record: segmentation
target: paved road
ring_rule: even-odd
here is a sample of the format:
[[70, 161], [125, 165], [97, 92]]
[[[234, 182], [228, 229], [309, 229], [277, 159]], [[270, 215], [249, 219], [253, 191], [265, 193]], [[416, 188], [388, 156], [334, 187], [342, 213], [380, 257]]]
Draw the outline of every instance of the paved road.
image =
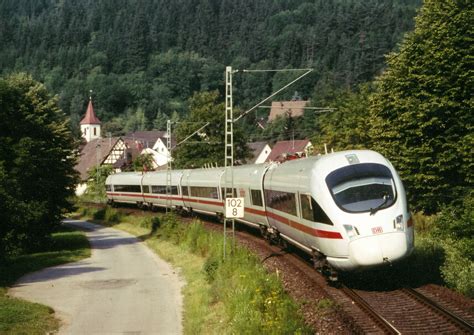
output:
[[72, 220], [66, 222], [84, 228], [92, 247], [92, 257], [78, 262], [50, 268], [27, 275], [19, 280], [10, 291], [10, 295], [51, 306], [62, 320], [63, 325], [58, 333], [63, 334], [182, 334], [182, 303], [181, 288], [183, 283], [169, 265], [155, 255], [137, 239], [127, 233], [85, 222]]

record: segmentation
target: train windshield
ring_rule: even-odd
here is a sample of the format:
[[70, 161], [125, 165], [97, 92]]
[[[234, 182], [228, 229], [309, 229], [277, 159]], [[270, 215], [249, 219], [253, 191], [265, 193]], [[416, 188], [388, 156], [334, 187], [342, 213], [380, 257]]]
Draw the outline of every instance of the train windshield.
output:
[[396, 189], [392, 174], [386, 166], [373, 163], [365, 163], [361, 164], [355, 164], [341, 168], [330, 173], [326, 178], [326, 182], [337, 205], [342, 209], [349, 212], [369, 212], [374, 215], [378, 210], [390, 207], [396, 201]]

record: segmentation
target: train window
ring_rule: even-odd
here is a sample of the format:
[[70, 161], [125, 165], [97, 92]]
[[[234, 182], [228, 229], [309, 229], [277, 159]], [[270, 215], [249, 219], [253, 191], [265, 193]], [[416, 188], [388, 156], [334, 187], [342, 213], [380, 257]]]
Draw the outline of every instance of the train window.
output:
[[392, 174], [386, 166], [380, 164], [370, 163], [365, 163], [361, 164], [356, 164], [344, 167], [331, 172], [326, 178], [326, 182], [337, 205], [342, 209], [348, 212], [372, 212], [392, 206], [395, 202], [396, 198], [396, 189]]
[[152, 193], [159, 194], [166, 194], [166, 186], [164, 185], [153, 185], [151, 186], [152, 190]]
[[302, 217], [307, 220], [315, 222], [333, 225], [333, 224], [329, 218], [319, 205], [310, 194], [300, 194], [300, 200], [302, 213]]
[[124, 192], [137, 193], [141, 193], [141, 189], [140, 185], [114, 185], [114, 190], [117, 192]]
[[189, 195], [188, 188], [187, 186], [182, 186], [181, 189], [182, 196], [187, 196]]
[[174, 195], [178, 195], [178, 187], [176, 186], [171, 186], [171, 194]]
[[263, 200], [261, 195], [261, 191], [259, 190], [257, 190], [251, 189], [251, 193], [252, 205], [257, 206], [263, 207]]
[[[167, 194], [167, 186], [165, 185], [152, 185], [152, 193], [159, 194]], [[171, 194], [173, 195], [177, 195], [178, 193], [178, 191], [177, 186], [171, 186]]]
[[150, 190], [150, 189], [149, 185], [142, 185], [143, 191], [143, 193], [151, 193]]
[[195, 186], [191, 186], [190, 189], [191, 196], [196, 197], [207, 198], [218, 199], [218, 191], [216, 187], [207, 187]]
[[106, 185], [106, 191], [108, 192], [112, 191], [112, 185]]
[[[223, 199], [227, 198], [225, 194], [226, 189], [223, 186], [221, 189], [221, 193], [222, 199]], [[234, 187], [232, 194], [233, 192], [233, 197], [236, 198], [237, 196], [237, 191]], [[230, 188], [226, 191], [229, 193], [230, 193]]]
[[294, 193], [285, 192], [277, 191], [265, 190], [265, 200], [268, 207], [290, 214], [295, 216], [297, 215], [296, 204], [296, 198]]

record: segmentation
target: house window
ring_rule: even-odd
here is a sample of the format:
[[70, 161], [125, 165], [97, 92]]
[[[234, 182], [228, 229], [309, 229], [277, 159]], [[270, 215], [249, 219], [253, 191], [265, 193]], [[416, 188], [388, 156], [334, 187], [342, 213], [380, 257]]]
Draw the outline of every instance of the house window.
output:
[[94, 128], [94, 136], [98, 135], [96, 133], [97, 128]]

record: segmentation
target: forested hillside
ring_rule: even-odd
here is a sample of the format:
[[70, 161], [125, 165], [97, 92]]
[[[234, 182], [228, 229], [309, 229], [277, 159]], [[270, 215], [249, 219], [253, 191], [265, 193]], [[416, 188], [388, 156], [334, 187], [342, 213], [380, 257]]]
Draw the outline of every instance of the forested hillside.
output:
[[[163, 128], [165, 120], [171, 117], [176, 118], [187, 113], [187, 101], [195, 91], [223, 89], [223, 73], [226, 65], [242, 68], [266, 69], [312, 67], [316, 71], [279, 98], [290, 98], [296, 89], [303, 97], [316, 101], [328, 91], [355, 87], [359, 83], [370, 81], [384, 67], [384, 55], [396, 48], [404, 33], [413, 29], [413, 18], [422, 0], [315, 0], [265, 0], [253, 1], [231, 0], [102, 0], [61, 0], [0, 0], [0, 68], [3, 74], [15, 71], [27, 71], [60, 97], [60, 106], [71, 118], [73, 126], [77, 124], [85, 110], [90, 88], [93, 92], [97, 115], [105, 122], [105, 132], [118, 133], [125, 130]], [[245, 109], [272, 92], [272, 88], [282, 86], [292, 74], [235, 75], [235, 104]]]

